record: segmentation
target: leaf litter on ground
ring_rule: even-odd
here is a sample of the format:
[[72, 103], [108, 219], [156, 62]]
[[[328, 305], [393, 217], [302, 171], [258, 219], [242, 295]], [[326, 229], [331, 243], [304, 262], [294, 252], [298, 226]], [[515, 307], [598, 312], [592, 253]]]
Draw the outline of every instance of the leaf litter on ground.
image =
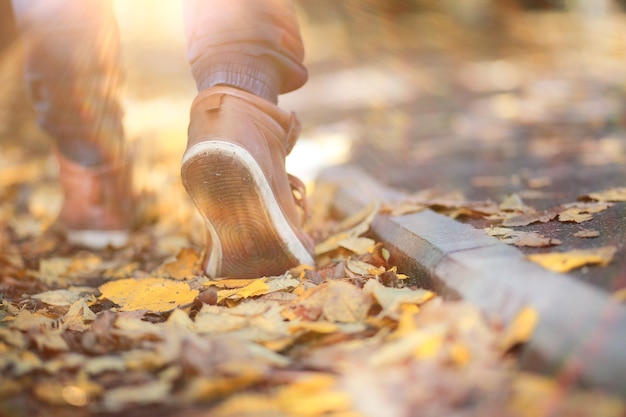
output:
[[[90, 252], [69, 246], [57, 232], [30, 228], [47, 215], [37, 200], [51, 189], [36, 193], [34, 204], [19, 207], [9, 195], [0, 195], [0, 213], [14, 213], [0, 218], [4, 251], [0, 257], [0, 412], [31, 416], [107, 414], [135, 415], [143, 410], [159, 409], [159, 415], [266, 416], [406, 416], [418, 410], [425, 415], [574, 416], [619, 416], [625, 412], [624, 403], [603, 393], [571, 388], [554, 379], [521, 371], [516, 364], [516, 347], [530, 340], [539, 317], [532, 307], [523, 307], [510, 323], [498, 323], [463, 301], [447, 300], [426, 289], [416, 287], [389, 262], [389, 251], [366, 234], [376, 213], [402, 214], [430, 207], [454, 216], [483, 216], [509, 221], [517, 216], [539, 216], [515, 194], [500, 202], [467, 202], [457, 193], [423, 192], [399, 207], [371, 205], [349, 219], [334, 219], [320, 201], [331, 201], [328, 188], [318, 187], [315, 222], [307, 226], [318, 242], [316, 264], [299, 266], [281, 276], [246, 280], [238, 278], [210, 281], [199, 272], [199, 247], [193, 228], [180, 224], [194, 209], [184, 206], [158, 213], [164, 226], [139, 228], [125, 249]], [[494, 232], [519, 244], [555, 245], [557, 240], [504, 229]], [[17, 168], [11, 166], [7, 186], [20, 187], [26, 182], [43, 181], [47, 175], [26, 164], [22, 182]], [[594, 214], [599, 206], [581, 202], [576, 215]], [[616, 200], [621, 194], [610, 193], [588, 197], [599, 202]], [[554, 219], [561, 211], [542, 217]]]

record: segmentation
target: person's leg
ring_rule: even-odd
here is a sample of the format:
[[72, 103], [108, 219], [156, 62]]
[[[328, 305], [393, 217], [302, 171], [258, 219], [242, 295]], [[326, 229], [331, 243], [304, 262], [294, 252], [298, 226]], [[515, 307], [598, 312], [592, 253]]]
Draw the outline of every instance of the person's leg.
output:
[[275, 103], [278, 94], [286, 93], [302, 86], [307, 81], [307, 72], [303, 64], [304, 49], [296, 16], [291, 0], [185, 0], [184, 6], [187, 46], [187, 57], [199, 91], [221, 84], [237, 87]]
[[304, 194], [300, 183], [285, 172], [285, 158], [293, 146], [299, 133], [299, 124], [295, 115], [276, 107], [277, 95], [298, 88], [306, 81], [307, 73], [303, 65], [303, 48], [292, 4], [283, 0], [188, 0], [185, 4], [189, 62], [200, 93], [192, 105], [187, 149], [183, 157], [181, 174], [183, 182], [193, 201], [205, 220], [207, 235], [204, 270], [212, 278], [231, 276], [247, 278], [282, 274], [289, 268], [302, 263], [312, 263], [312, 243], [301, 228], [303, 218], [297, 207], [300, 200], [295, 199], [294, 192]]
[[25, 74], [40, 126], [53, 138], [60, 168], [60, 179], [65, 195], [65, 202], [60, 215], [60, 222], [67, 228], [69, 240], [89, 245], [121, 244], [126, 239], [131, 215], [130, 166], [126, 156], [122, 123], [122, 110], [118, 98], [121, 75], [119, 52], [120, 48], [118, 30], [109, 0], [13, 0], [13, 7], [24, 44], [26, 62]]

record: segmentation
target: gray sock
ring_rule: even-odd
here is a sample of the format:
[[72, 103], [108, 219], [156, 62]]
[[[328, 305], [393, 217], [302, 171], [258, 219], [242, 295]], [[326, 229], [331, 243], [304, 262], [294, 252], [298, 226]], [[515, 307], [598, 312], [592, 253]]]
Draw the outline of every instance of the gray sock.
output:
[[260, 57], [237, 53], [227, 53], [205, 59], [202, 63], [192, 63], [192, 70], [199, 91], [218, 85], [226, 85], [241, 89], [263, 98], [276, 104], [279, 92], [279, 69], [270, 58]]

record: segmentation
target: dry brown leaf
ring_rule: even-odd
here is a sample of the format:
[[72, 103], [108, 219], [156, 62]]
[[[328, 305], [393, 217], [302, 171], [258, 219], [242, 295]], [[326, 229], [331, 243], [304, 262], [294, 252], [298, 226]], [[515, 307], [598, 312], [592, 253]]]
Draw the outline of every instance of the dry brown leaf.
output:
[[522, 199], [518, 194], [514, 193], [507, 195], [505, 199], [499, 204], [499, 210], [520, 212], [524, 213], [529, 211], [529, 207], [525, 205]]
[[41, 293], [32, 295], [31, 298], [38, 300], [46, 304], [54, 306], [69, 306], [81, 298], [81, 292], [76, 290], [71, 290], [62, 289], [58, 290], [54, 290], [48, 291]]
[[512, 243], [516, 246], [521, 247], [545, 247], [557, 245], [561, 245], [562, 241], [558, 239], [545, 237], [535, 232], [527, 232], [516, 237]]
[[519, 226], [526, 226], [538, 222], [542, 223], [546, 223], [556, 218], [561, 208], [555, 208], [551, 209], [537, 212], [532, 211], [519, 215], [515, 215], [511, 217], [505, 217], [501, 224], [504, 226], [514, 227]]
[[602, 202], [621, 202], [626, 201], [626, 187], [617, 187], [608, 189], [598, 192], [590, 193], [582, 197]]
[[103, 399], [102, 403], [104, 408], [110, 412], [118, 412], [123, 409], [132, 406], [163, 403], [165, 399], [167, 399], [172, 388], [172, 383], [169, 381], [158, 379], [141, 385], [137, 385], [118, 387], [107, 390], [103, 395]]
[[360, 236], [368, 231], [371, 224], [379, 209], [379, 203], [370, 203], [358, 212], [342, 221], [338, 227], [340, 231], [322, 242], [315, 246], [315, 254], [320, 255], [334, 250], [340, 247], [340, 243], [348, 238]]
[[73, 331], [82, 332], [88, 329], [91, 325], [85, 322], [93, 322], [96, 318], [96, 314], [91, 311], [85, 299], [81, 298], [74, 302], [70, 307], [68, 311], [62, 319], [63, 326]]
[[600, 236], [600, 232], [596, 230], [584, 229], [577, 232], [573, 235], [574, 237], [583, 238], [594, 238]]
[[560, 211], [558, 217], [560, 222], [573, 222], [580, 223], [591, 220], [593, 218], [593, 214], [606, 210], [612, 204], [603, 202], [597, 203], [573, 203], [564, 206], [566, 210]]
[[329, 281], [318, 287], [311, 297], [307, 299], [307, 303], [321, 306], [321, 312], [328, 321], [335, 322], [343, 322], [347, 323], [361, 321], [365, 318], [373, 301], [369, 294], [364, 294], [362, 290], [355, 286], [346, 282], [340, 281]]
[[498, 236], [502, 242], [522, 247], [524, 246], [529, 247], [544, 247], [556, 245], [560, 245], [562, 242], [558, 239], [545, 237], [536, 232], [531, 232], [517, 231], [509, 228], [501, 227], [492, 227], [484, 229], [490, 236]]
[[63, 278], [72, 263], [72, 258], [56, 257], [44, 259], [40, 260], [38, 278], [48, 285], [55, 284], [60, 284], [63, 280]]
[[528, 259], [542, 266], [547, 269], [557, 272], [567, 272], [573, 269], [592, 264], [597, 264], [601, 266], [606, 266], [611, 262], [614, 255], [617, 250], [616, 246], [607, 246], [603, 247], [584, 250], [576, 250], [565, 252], [561, 252], [527, 255]]

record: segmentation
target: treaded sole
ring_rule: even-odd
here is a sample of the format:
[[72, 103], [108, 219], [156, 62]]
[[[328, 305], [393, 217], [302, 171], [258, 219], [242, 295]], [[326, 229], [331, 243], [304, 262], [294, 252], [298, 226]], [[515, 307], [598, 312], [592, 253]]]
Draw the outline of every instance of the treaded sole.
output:
[[284, 273], [289, 268], [303, 263], [312, 264], [313, 260], [283, 214], [261, 169], [254, 159], [246, 150], [229, 142], [217, 141], [204, 141], [193, 146], [184, 154], [182, 166], [182, 180], [196, 207], [204, 218], [207, 229], [208, 251], [204, 267], [206, 274], [213, 278], [228, 277], [253, 278]]

